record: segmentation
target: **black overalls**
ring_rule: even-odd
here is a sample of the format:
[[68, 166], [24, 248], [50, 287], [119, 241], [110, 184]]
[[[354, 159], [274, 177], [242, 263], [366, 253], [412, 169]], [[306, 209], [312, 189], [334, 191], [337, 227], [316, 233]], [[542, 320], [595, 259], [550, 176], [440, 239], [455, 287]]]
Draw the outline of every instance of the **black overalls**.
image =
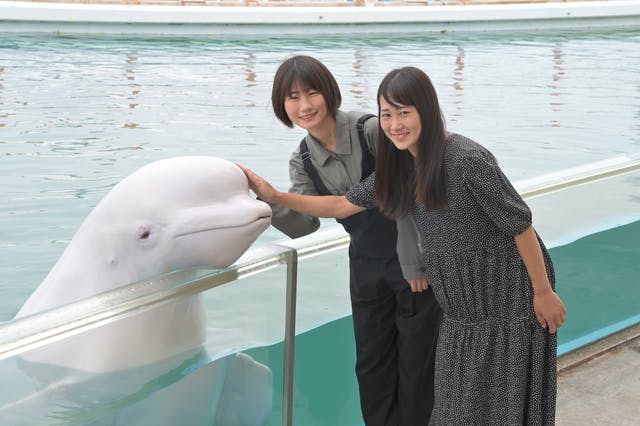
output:
[[[430, 289], [421, 293], [412, 293], [410, 287], [403, 277], [396, 251], [397, 230], [395, 222], [384, 217], [378, 210], [370, 209], [345, 219], [337, 219], [351, 236], [349, 249], [350, 267], [350, 290], [356, 348], [356, 374], [359, 385], [361, 407], [365, 424], [369, 426], [410, 426], [427, 425], [433, 404], [433, 376], [438, 324], [440, 320], [440, 310]], [[304, 138], [299, 147], [305, 168], [319, 195], [333, 195], [325, 186], [309, 158], [308, 148]], [[369, 117], [363, 116], [358, 122], [358, 131], [362, 154], [362, 181], [374, 170], [375, 159], [367, 146], [363, 131], [364, 120]]]

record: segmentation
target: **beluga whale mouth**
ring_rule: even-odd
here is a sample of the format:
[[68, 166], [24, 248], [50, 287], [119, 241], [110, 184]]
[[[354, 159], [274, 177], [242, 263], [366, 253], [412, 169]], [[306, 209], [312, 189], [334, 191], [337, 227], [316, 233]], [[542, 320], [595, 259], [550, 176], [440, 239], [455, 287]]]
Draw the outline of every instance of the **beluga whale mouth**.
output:
[[177, 238], [185, 236], [219, 230], [224, 229], [237, 229], [248, 228], [255, 225], [256, 226], [263, 227], [265, 222], [267, 226], [270, 224], [271, 218], [270, 216], [262, 216], [253, 221], [247, 223], [235, 225], [230, 225], [222, 227], [211, 227], [199, 229], [194, 230], [184, 231], [175, 235], [174, 238]]
[[229, 208], [228, 217], [224, 217], [219, 213], [211, 215], [207, 220], [212, 220], [216, 223], [209, 225], [202, 223], [198, 225], [188, 224], [183, 224], [182, 229], [177, 230], [173, 237], [176, 238], [187, 236], [194, 234], [210, 232], [225, 229], [235, 229], [241, 233], [245, 230], [250, 233], [255, 227], [260, 233], [271, 224], [271, 208], [265, 203], [249, 205], [244, 205], [244, 202], [238, 202], [234, 204], [234, 209], [240, 207], [241, 215]]

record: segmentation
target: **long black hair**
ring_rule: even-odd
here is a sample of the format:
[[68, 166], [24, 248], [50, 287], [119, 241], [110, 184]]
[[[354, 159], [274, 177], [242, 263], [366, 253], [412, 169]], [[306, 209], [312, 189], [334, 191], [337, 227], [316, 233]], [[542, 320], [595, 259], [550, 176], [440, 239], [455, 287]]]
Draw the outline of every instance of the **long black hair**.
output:
[[422, 131], [419, 137], [417, 153], [415, 159], [408, 150], [399, 151], [380, 128], [377, 150], [375, 189], [378, 206], [382, 213], [391, 218], [397, 218], [406, 215], [416, 200], [429, 209], [440, 208], [446, 206], [446, 180], [444, 170], [444, 150], [446, 135], [445, 125], [434, 86], [428, 76], [420, 69], [413, 67], [403, 67], [392, 71], [385, 76], [379, 86], [377, 95], [379, 115], [381, 98], [394, 107], [403, 106], [414, 106], [419, 113]]

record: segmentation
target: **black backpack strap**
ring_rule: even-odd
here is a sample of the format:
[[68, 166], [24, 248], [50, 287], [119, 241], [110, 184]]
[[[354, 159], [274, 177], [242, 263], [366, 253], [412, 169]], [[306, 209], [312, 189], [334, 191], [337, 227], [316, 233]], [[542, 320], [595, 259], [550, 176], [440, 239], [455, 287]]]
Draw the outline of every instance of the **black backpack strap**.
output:
[[316, 169], [311, 162], [310, 155], [306, 141], [306, 136], [300, 143], [299, 150], [301, 159], [302, 159], [304, 168], [307, 173], [312, 181], [319, 195], [333, 195], [327, 188], [324, 184], [319, 175]]
[[372, 114], [363, 114], [358, 120], [356, 125], [357, 131], [362, 153], [362, 164], [361, 162], [362, 173], [361, 180], [363, 180], [369, 176], [374, 170], [375, 164], [375, 159], [370, 149], [365, 136], [364, 129], [364, 123], [369, 119], [376, 116]]

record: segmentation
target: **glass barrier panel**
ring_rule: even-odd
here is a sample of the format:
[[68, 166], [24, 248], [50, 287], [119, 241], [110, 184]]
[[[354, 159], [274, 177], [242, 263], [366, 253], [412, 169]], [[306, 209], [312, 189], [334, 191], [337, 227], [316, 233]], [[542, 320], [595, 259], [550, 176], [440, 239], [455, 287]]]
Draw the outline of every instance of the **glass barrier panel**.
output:
[[[285, 334], [286, 266], [278, 261], [277, 250], [268, 250], [275, 261], [269, 261], [267, 267], [252, 268], [262, 273], [251, 274], [252, 267], [217, 271], [200, 270], [182, 271], [128, 286], [69, 305], [0, 325], [0, 348], [7, 349], [16, 341], [15, 355], [0, 358], [0, 378], [7, 385], [0, 394], [0, 425], [97, 425], [104, 424], [143, 425], [213, 424], [282, 425], [283, 359], [282, 342]], [[57, 333], [49, 332], [59, 324], [80, 327], [78, 331], [61, 330]], [[34, 346], [20, 345], [30, 336], [45, 336]], [[135, 309], [127, 310], [133, 304]]]
[[348, 256], [347, 247], [321, 256], [305, 259], [299, 263], [298, 288], [296, 352], [295, 366], [294, 419], [293, 424], [310, 425], [349, 424], [361, 424], [358, 389], [354, 371], [355, 361], [355, 346], [350, 302]]
[[231, 381], [227, 383], [232, 389], [226, 407], [238, 406], [239, 401], [233, 401], [245, 393], [242, 411], [231, 411], [235, 417], [241, 413], [246, 418], [240, 422], [238, 417], [221, 418], [216, 424], [244, 424], [254, 420], [254, 425], [282, 425], [284, 362], [284, 341], [286, 306], [286, 264], [256, 275], [215, 288], [203, 294], [204, 304], [206, 309], [207, 327], [206, 349], [212, 359], [232, 363], [229, 371], [233, 371], [236, 377], [230, 376]]

